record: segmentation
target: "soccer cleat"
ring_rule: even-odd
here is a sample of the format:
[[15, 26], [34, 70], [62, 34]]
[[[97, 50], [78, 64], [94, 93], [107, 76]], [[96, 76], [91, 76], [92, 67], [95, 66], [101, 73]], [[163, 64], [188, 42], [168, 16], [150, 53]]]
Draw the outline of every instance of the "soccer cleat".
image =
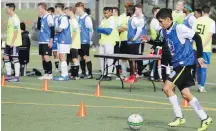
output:
[[6, 75], [5, 80], [9, 80], [13, 78], [14, 77], [10, 75]]
[[58, 76], [53, 79], [56, 81], [66, 81], [70, 80], [70, 77], [68, 76]]
[[79, 80], [80, 78], [81, 77], [75, 76], [71, 76], [71, 80]]
[[182, 125], [187, 121], [183, 118], [176, 117], [173, 122], [169, 123], [168, 126], [173, 127], [177, 127]]
[[132, 83], [137, 82], [136, 75], [132, 75], [128, 78], [126, 78], [125, 77], [124, 82], [128, 83]]
[[19, 82], [19, 77], [14, 77], [9, 80], [7, 81], [10, 82]]
[[197, 129], [199, 130], [196, 131], [206, 131], [211, 123], [212, 123], [212, 118], [208, 117], [207, 119], [201, 121], [201, 127]]
[[44, 80], [44, 78], [48, 77], [48, 74], [43, 74], [45, 75], [37, 78], [40, 80]]
[[113, 79], [109, 76], [104, 76], [102, 80], [103, 81], [111, 81]]
[[83, 78], [87, 75], [82, 73], [80, 76], [80, 78]]
[[53, 75], [51, 74], [46, 74], [48, 75], [44, 76], [44, 79], [48, 80], [52, 80], [53, 79]]
[[142, 78], [144, 76], [141, 74], [142, 75], [136, 74], [136, 78]]
[[93, 79], [93, 76], [91, 75], [88, 75], [84, 76], [84, 79]]
[[199, 87], [198, 92], [203, 93], [208, 92], [204, 89], [206, 88], [200, 88]]

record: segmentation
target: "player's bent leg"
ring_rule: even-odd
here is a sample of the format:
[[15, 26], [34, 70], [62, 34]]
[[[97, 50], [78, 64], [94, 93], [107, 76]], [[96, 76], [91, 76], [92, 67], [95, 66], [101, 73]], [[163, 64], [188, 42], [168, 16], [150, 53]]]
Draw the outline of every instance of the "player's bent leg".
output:
[[184, 118], [183, 119], [183, 115], [178, 101], [176, 94], [173, 91], [173, 89], [175, 86], [173, 83], [168, 80], [167, 79], [164, 85], [163, 90], [166, 95], [169, 99], [170, 102], [173, 107], [174, 112], [175, 114], [175, 118], [172, 122], [168, 124], [168, 126], [173, 127], [181, 126], [182, 125], [186, 122]]
[[91, 60], [88, 55], [85, 55], [84, 58], [88, 71], [88, 75], [85, 76], [84, 79], [93, 79], [92, 68], [92, 64]]
[[212, 118], [209, 117], [203, 109], [196, 97], [194, 97], [190, 91], [190, 89], [188, 88], [184, 88], [181, 92], [184, 99], [187, 100], [193, 109], [199, 117], [201, 120], [201, 127], [197, 129], [199, 130], [197, 131], [203, 131], [207, 130], [207, 129], [212, 122]]

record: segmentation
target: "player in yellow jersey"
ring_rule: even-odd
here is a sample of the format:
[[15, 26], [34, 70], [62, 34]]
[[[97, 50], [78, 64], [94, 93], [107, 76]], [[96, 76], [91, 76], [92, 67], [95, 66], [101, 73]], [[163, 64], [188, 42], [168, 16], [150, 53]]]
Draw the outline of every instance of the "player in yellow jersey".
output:
[[[129, 16], [126, 15], [126, 10], [128, 7], [133, 5], [135, 3], [131, 2], [126, 2], [124, 5], [124, 10], [125, 12], [119, 16], [118, 31], [119, 29], [120, 35], [120, 42], [121, 40], [120, 49], [120, 53], [124, 54], [128, 54], [129, 53], [128, 49], [129, 51], [127, 43], [128, 24]], [[121, 64], [122, 72], [122, 77], [125, 78], [126, 78], [127, 74], [127, 68], [128, 64], [127, 61], [123, 60], [122, 60]]]
[[69, 6], [67, 14], [70, 18], [70, 27], [72, 39], [72, 42], [70, 52], [70, 58], [72, 58], [73, 64], [71, 66], [71, 74], [72, 80], [77, 80], [79, 79], [79, 75], [78, 75], [80, 63], [78, 57], [78, 51], [81, 47], [80, 35], [80, 31], [78, 22], [75, 16], [75, 14], [76, 8], [70, 7]]
[[202, 17], [202, 10], [200, 9], [195, 9], [194, 11], [194, 15], [196, 18], [197, 19], [201, 17]]
[[212, 45], [212, 37], [215, 32], [215, 21], [210, 18], [209, 17], [210, 8], [207, 6], [202, 6], [203, 16], [197, 19], [196, 24], [196, 31], [200, 36], [202, 38], [203, 48], [203, 58], [205, 59], [205, 63], [204, 66], [200, 67], [199, 65], [197, 68], [197, 79], [199, 87], [199, 92], [206, 92], [205, 88], [204, 88], [206, 80], [206, 73], [207, 73], [206, 69], [208, 64], [210, 64], [211, 55]]
[[[8, 21], [7, 32], [7, 39], [6, 46], [4, 52], [4, 59], [6, 70], [6, 75], [7, 73], [6, 80], [8, 80], [10, 82], [19, 82], [20, 70], [20, 65], [18, 57], [19, 55], [19, 46], [23, 45], [22, 44], [21, 31], [20, 26], [20, 22], [19, 18], [15, 13], [15, 4], [13, 3], [7, 3], [6, 6], [6, 12], [9, 17]], [[14, 64], [15, 76], [16, 77], [12, 77], [11, 74], [11, 63], [10, 58], [11, 56]]]
[[184, 6], [184, 2], [185, 1], [181, 0], [177, 2], [176, 7], [176, 11], [175, 9], [172, 13], [173, 21], [179, 23], [177, 24], [182, 24], [184, 22], [184, 18], [185, 16], [183, 12]]

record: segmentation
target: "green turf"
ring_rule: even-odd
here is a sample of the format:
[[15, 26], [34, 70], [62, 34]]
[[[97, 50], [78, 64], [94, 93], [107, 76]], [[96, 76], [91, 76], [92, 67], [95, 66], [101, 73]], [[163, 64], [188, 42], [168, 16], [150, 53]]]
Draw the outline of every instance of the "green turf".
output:
[[[127, 119], [131, 114], [136, 113], [140, 114], [144, 119], [144, 124], [140, 131], [195, 131], [200, 126], [200, 122], [195, 113], [188, 108], [184, 108], [183, 112], [187, 122], [184, 126], [177, 128], [171, 128], [166, 125], [173, 119], [173, 113], [172, 108], [169, 104], [167, 99], [161, 90], [162, 85], [157, 83], [157, 92], [153, 92], [151, 83], [142, 79], [138, 83], [134, 84], [132, 92], [129, 92], [129, 85], [125, 83], [125, 88], [123, 91], [120, 86], [120, 81], [113, 80], [112, 82], [101, 82], [101, 88], [103, 96], [99, 98], [95, 97], [94, 94], [96, 89], [97, 81], [95, 80], [83, 80], [63, 82], [49, 81], [49, 89], [52, 91], [46, 92], [42, 91], [43, 81], [37, 80], [36, 77], [22, 77], [21, 83], [7, 83], [8, 87], [2, 87], [2, 130], [5, 131], [131, 131], [127, 124]], [[208, 93], [201, 94], [196, 92], [196, 87], [192, 87], [193, 94], [199, 98], [201, 104], [206, 107], [209, 115], [215, 120], [216, 118], [216, 103], [214, 99], [215, 97], [216, 89], [215, 85], [206, 85]], [[41, 68], [40, 56], [37, 55], [38, 47], [32, 47], [31, 63], [28, 65], [31, 67]], [[214, 83], [215, 79], [214, 77], [216, 73], [215, 69], [216, 61], [216, 55], [213, 55], [212, 59], [212, 63], [209, 67], [208, 72], [208, 83]], [[83, 100], [85, 104], [87, 112], [87, 117], [83, 118], [79, 118], [77, 115], [79, 109], [79, 105]], [[97, 59], [93, 59], [94, 72], [98, 70]], [[215, 131], [216, 125], [213, 123], [209, 130], [210, 131]], [[178, 97], [180, 95], [177, 90]], [[15, 86], [17, 87], [11, 87], [11, 85]], [[181, 101], [180, 96], [178, 100]]]

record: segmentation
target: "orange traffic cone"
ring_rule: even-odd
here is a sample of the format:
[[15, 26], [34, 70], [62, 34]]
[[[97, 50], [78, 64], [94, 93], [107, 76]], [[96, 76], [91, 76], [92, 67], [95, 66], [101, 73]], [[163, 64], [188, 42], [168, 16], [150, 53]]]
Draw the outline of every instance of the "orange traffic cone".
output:
[[100, 90], [100, 84], [98, 84], [97, 87], [95, 94], [96, 97], [98, 97], [102, 96], [102, 94]]
[[48, 80], [44, 80], [43, 91], [47, 91], [48, 89]]
[[189, 107], [189, 103], [184, 99], [182, 101], [182, 107]]
[[84, 102], [81, 102], [80, 108], [78, 114], [79, 117], [85, 117], [86, 115], [86, 110], [84, 104]]
[[6, 84], [5, 76], [3, 74], [1, 81], [1, 86], [5, 86]]

